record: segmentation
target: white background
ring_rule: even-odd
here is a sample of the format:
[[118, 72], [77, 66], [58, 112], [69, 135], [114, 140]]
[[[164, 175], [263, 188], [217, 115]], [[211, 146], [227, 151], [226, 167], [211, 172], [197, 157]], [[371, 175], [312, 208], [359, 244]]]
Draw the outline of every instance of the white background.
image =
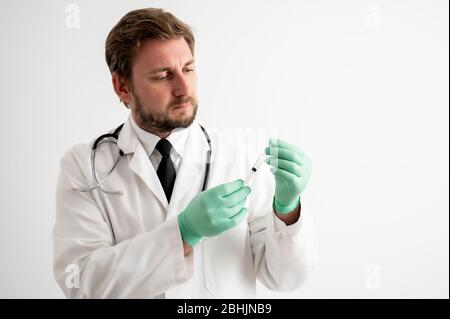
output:
[[[74, 143], [85, 142], [122, 122], [128, 113], [114, 95], [104, 57], [104, 41], [110, 29], [129, 10], [150, 6], [165, 8], [192, 26], [197, 41], [196, 56], [199, 81], [199, 120], [208, 127], [257, 128], [277, 127], [280, 137], [296, 144], [310, 155], [315, 167], [304, 198], [315, 215], [320, 241], [320, 266], [302, 288], [292, 293], [274, 293], [260, 288], [259, 297], [290, 298], [449, 298], [449, 292], [448, 97], [448, 1], [238, 1], [32, 1], [2, 0], [0, 4], [1, 76], [1, 146], [0, 298], [55, 298], [64, 297], [53, 279], [51, 234], [54, 218], [54, 194], [61, 155]], [[79, 9], [79, 27], [67, 17], [74, 11], [71, 2]]]

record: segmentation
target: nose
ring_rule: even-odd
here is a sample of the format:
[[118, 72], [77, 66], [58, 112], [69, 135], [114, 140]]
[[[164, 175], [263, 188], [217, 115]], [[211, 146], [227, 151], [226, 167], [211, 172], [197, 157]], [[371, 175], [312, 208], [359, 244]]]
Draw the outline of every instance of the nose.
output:
[[187, 76], [181, 73], [176, 76], [176, 79], [174, 85], [174, 94], [176, 97], [189, 96], [191, 92], [191, 86], [189, 82], [189, 80]]

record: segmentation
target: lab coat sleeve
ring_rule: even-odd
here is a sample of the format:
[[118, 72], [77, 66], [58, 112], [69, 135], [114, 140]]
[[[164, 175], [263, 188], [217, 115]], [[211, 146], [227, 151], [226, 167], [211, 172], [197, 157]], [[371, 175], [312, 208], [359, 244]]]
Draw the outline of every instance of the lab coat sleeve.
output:
[[295, 223], [288, 226], [273, 213], [272, 203], [275, 185], [273, 177], [267, 167], [263, 167], [253, 182], [253, 194], [257, 194], [249, 202], [249, 216], [250, 242], [254, 263], [254, 271], [259, 281], [269, 289], [277, 291], [291, 291], [298, 288], [306, 279], [318, 263], [318, 249], [314, 223], [312, 217], [306, 207], [302, 205], [300, 219]]
[[67, 297], [72, 298], [148, 298], [157, 297], [165, 291], [183, 282], [192, 277], [192, 254], [184, 257], [182, 242], [176, 217], [170, 219], [151, 231], [141, 233], [130, 239], [121, 242], [113, 247], [111, 233], [90, 191], [83, 193], [70, 190], [72, 182], [76, 185], [87, 185], [86, 177], [82, 172], [73, 153], [68, 152], [61, 161], [61, 168], [56, 193], [56, 219], [53, 232], [54, 256], [53, 270], [57, 282]]

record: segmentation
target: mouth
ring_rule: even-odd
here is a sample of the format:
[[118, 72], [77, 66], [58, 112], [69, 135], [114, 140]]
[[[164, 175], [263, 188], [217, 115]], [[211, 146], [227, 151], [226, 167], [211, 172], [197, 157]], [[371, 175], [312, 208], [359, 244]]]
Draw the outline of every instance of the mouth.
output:
[[189, 101], [188, 103], [177, 105], [173, 108], [175, 109], [179, 109], [188, 107], [190, 105]]

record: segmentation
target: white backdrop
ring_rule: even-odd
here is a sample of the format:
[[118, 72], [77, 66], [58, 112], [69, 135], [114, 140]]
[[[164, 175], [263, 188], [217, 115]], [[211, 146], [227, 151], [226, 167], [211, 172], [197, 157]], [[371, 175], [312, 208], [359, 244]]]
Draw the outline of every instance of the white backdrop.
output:
[[0, 4], [1, 76], [1, 166], [0, 298], [59, 298], [63, 296], [52, 276], [51, 232], [54, 218], [54, 194], [60, 156], [74, 143], [85, 142], [122, 122], [128, 113], [114, 95], [104, 57], [104, 41], [111, 27], [129, 10], [145, 7], [160, 7], [170, 11], [193, 27], [197, 42], [196, 57], [199, 82], [199, 120], [208, 127], [233, 128], [278, 128], [279, 137], [296, 144], [311, 156], [314, 166], [313, 176], [304, 196], [316, 219], [320, 243], [320, 266], [301, 289], [290, 293], [274, 293], [260, 287], [259, 296], [278, 298], [449, 298], [449, 280], [448, 79], [448, 0], [420, 1], [311, 1], [206, 1], [46, 1], [2, 0]]

